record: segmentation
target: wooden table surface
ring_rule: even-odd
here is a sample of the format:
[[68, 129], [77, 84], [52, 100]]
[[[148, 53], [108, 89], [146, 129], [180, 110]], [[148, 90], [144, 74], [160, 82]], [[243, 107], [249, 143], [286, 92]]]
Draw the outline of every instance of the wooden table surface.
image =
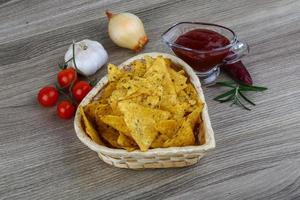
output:
[[[179, 0], [175, 1], [163, 0], [132, 0], [126, 1], [98, 0], [23, 0], [0, 0], [0, 168], [0, 199], [190, 199], [300, 199], [300, 0], [227, 0], [223, 1], [211, 0]], [[180, 21], [201, 21], [221, 24], [232, 28], [240, 37], [248, 42], [252, 51], [243, 61], [251, 73], [256, 84], [268, 86], [269, 90], [263, 93], [249, 95], [259, 104], [250, 112], [237, 107], [231, 107], [227, 104], [219, 104], [211, 99], [225, 90], [221, 88], [204, 88], [210, 115], [216, 138], [216, 149], [197, 164], [186, 168], [137, 171], [114, 168], [102, 162], [95, 153], [82, 144], [75, 135], [72, 120], [64, 121], [57, 118], [55, 108], [45, 109], [39, 106], [36, 101], [36, 95], [40, 87], [55, 83], [58, 62], [62, 62], [65, 51], [73, 40], [77, 41], [87, 38], [100, 41], [108, 51], [111, 62], [118, 64], [136, 54], [128, 50], [119, 48], [110, 41], [107, 32], [107, 20], [104, 13], [107, 8], [116, 12], [127, 11], [137, 14], [143, 21], [150, 41], [143, 52], [159, 51], [170, 52], [160, 40], [160, 35], [173, 24]], [[103, 67], [96, 76], [101, 78], [107, 71]]]

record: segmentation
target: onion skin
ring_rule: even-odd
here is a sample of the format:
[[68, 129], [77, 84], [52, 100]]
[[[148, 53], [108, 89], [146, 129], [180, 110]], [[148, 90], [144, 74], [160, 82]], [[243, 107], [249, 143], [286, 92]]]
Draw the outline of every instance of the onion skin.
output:
[[116, 15], [111, 12], [107, 10], [106, 12], [105, 12], [108, 19], [110, 20], [113, 16], [114, 15]]
[[133, 48], [134, 51], [137, 52], [141, 51], [146, 44], [147, 44], [149, 40], [147, 36], [143, 36], [145, 37], [141, 37], [138, 42], [138, 45]]
[[106, 11], [106, 14], [109, 21], [108, 28], [109, 37], [110, 37], [113, 42], [117, 45], [121, 47], [130, 49], [136, 52], [138, 52], [142, 50], [149, 40], [145, 32], [144, 27], [142, 22], [136, 15], [129, 13], [124, 13], [114, 14], [110, 11]]

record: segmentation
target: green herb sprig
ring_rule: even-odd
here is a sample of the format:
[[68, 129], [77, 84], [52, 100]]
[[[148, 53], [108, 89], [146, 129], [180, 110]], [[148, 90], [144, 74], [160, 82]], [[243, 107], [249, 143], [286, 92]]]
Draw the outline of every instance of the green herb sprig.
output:
[[227, 87], [232, 89], [214, 98], [214, 100], [215, 100], [221, 103], [232, 101], [231, 106], [235, 104], [236, 105], [240, 106], [245, 109], [249, 111], [251, 110], [250, 108], [245, 105], [245, 103], [251, 104], [253, 106], [257, 105], [251, 100], [247, 97], [246, 97], [244, 93], [247, 92], [251, 91], [256, 92], [261, 92], [267, 90], [268, 88], [260, 86], [256, 86], [246, 85], [241, 83], [237, 83], [233, 81], [228, 81], [224, 82], [218, 82], [215, 84], [222, 86]]

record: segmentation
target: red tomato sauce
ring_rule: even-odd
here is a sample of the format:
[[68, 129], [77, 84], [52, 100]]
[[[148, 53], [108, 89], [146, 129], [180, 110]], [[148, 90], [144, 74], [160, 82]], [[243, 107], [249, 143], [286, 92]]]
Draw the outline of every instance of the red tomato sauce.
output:
[[172, 46], [172, 49], [176, 55], [182, 59], [186, 62], [198, 72], [207, 72], [215, 66], [223, 61], [223, 60], [229, 53], [230, 48], [220, 49], [218, 48], [224, 47], [230, 44], [230, 41], [224, 36], [214, 31], [206, 29], [195, 29], [185, 33], [181, 35], [176, 39], [175, 44], [194, 50], [192, 51], [186, 50], [179, 47]]

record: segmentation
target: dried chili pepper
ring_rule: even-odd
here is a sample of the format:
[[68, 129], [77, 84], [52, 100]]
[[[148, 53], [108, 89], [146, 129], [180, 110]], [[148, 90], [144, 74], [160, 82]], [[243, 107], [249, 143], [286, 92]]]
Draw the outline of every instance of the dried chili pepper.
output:
[[248, 85], [252, 85], [253, 83], [252, 79], [249, 72], [248, 71], [244, 65], [241, 61], [236, 62], [231, 64], [226, 64], [221, 67], [225, 72], [235, 80], [236, 80]]

